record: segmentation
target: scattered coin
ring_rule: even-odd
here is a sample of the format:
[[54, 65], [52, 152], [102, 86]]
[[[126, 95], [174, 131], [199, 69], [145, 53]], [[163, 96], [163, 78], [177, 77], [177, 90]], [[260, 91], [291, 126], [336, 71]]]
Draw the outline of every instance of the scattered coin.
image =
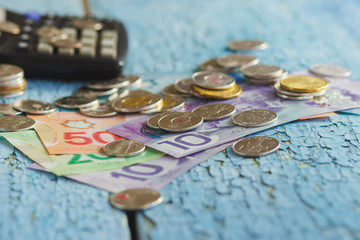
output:
[[54, 46], [60, 48], [80, 48], [82, 46], [82, 42], [77, 40], [78, 39], [71, 38], [68, 38], [64, 39], [60, 39], [52, 40], [51, 43]]
[[98, 106], [87, 108], [80, 108], [80, 113], [87, 116], [92, 117], [100, 118], [107, 117], [115, 116], [117, 113], [117, 112], [113, 110], [108, 102], [103, 102], [98, 105]]
[[228, 48], [231, 50], [235, 51], [240, 50], [246, 51], [247, 50], [262, 50], [267, 48], [268, 46], [268, 44], [266, 42], [254, 40], [241, 40], [239, 41], [233, 41], [228, 44]]
[[194, 96], [199, 96], [199, 95], [204, 98], [219, 99], [228, 99], [240, 96], [242, 89], [239, 85], [236, 84], [231, 87], [227, 89], [223, 90], [211, 90], [199, 87], [195, 85], [193, 85], [193, 92], [197, 94], [197, 95]]
[[277, 119], [277, 114], [274, 112], [269, 110], [261, 109], [251, 109], [253, 110], [248, 110], [237, 113], [239, 114], [234, 115], [232, 119], [234, 124], [239, 125], [245, 127], [258, 127], [270, 124], [276, 121]]
[[88, 29], [101, 30], [103, 27], [102, 23], [97, 20], [89, 18], [85, 18], [81, 19], [75, 19], [72, 23], [73, 26], [77, 28], [84, 29]]
[[16, 35], [20, 34], [21, 30], [19, 25], [13, 22], [9, 21], [3, 21], [1, 22], [0, 23], [0, 31], [1, 31], [11, 34]]
[[5, 116], [12, 116], [21, 114], [22, 113], [18, 111], [13, 108], [12, 104], [2, 103], [0, 103], [0, 115]]
[[325, 94], [326, 93], [326, 89], [318, 92], [312, 93], [294, 92], [286, 90], [281, 88], [280, 83], [281, 82], [276, 82], [274, 85], [274, 87], [277, 93], [284, 95], [296, 97], [310, 97], [307, 99], [310, 99], [315, 96], [321, 96]]
[[119, 91], [115, 93], [110, 96], [109, 95], [108, 101], [111, 102], [117, 99], [118, 98], [122, 98], [126, 96], [130, 93], [130, 90], [126, 89], [125, 90]]
[[309, 70], [313, 73], [319, 75], [331, 77], [348, 77], [352, 74], [350, 70], [346, 68], [340, 66], [327, 64], [318, 64], [314, 65], [311, 65]]
[[184, 98], [180, 96], [174, 96], [166, 95], [162, 97], [162, 101], [161, 104], [153, 109], [142, 111], [141, 113], [147, 114], [151, 113], [167, 111], [173, 111], [178, 109], [184, 106], [185, 102]]
[[160, 193], [155, 190], [144, 188], [135, 188], [133, 189], [128, 189], [114, 194], [109, 197], [109, 202], [113, 207], [128, 211], [135, 211], [148, 209], [156, 206], [163, 202], [163, 198]]
[[280, 142], [276, 139], [271, 137], [263, 136], [255, 136], [253, 137], [248, 137], [241, 140], [233, 144], [232, 148], [233, 150], [236, 154], [248, 157], [256, 157], [264, 155], [269, 154], [277, 150], [280, 146]]
[[159, 127], [164, 130], [174, 132], [178, 132], [187, 131], [195, 128], [201, 125], [203, 121], [202, 117], [193, 113], [187, 112], [173, 112], [161, 118], [158, 123]]
[[194, 84], [200, 87], [208, 89], [219, 90], [227, 89], [235, 85], [235, 79], [229, 75], [228, 74], [216, 72], [203, 71], [201, 72], [197, 72], [193, 74], [192, 79], [194, 80]]
[[175, 87], [177, 91], [184, 93], [190, 94], [192, 86], [194, 82], [192, 78], [185, 78], [181, 79], [178, 79], [175, 83]]
[[268, 65], [258, 64], [256, 65], [251, 66], [241, 69], [241, 71], [245, 77], [260, 79], [266, 78], [265, 79], [271, 78], [275, 78], [279, 76], [284, 73], [284, 70], [279, 67], [271, 65]]
[[132, 88], [136, 88], [140, 86], [141, 86], [142, 82], [142, 78], [140, 76], [134, 75], [124, 75], [126, 76], [122, 76], [126, 79], [130, 80], [130, 85]]
[[32, 100], [28, 99], [29, 100], [18, 100], [13, 103], [13, 107], [17, 110], [23, 112], [33, 114], [45, 114], [53, 112], [56, 110], [56, 106], [53, 104], [41, 101], [36, 100]]
[[97, 97], [106, 96], [108, 96], [118, 92], [118, 88], [104, 89], [90, 89], [87, 87], [81, 87], [76, 91], [76, 95], [80, 95], [89, 96], [89, 95]]
[[130, 86], [130, 80], [123, 77], [119, 77], [115, 78], [106, 80], [100, 80], [87, 83], [87, 87], [91, 89], [103, 90], [115, 88], [124, 88]]
[[202, 116], [205, 121], [208, 121], [222, 119], [230, 116], [235, 113], [236, 109], [233, 105], [225, 103], [211, 103], [213, 104], [208, 104], [200, 106], [192, 110], [192, 113]]
[[138, 155], [144, 152], [145, 150], [145, 145], [142, 143], [137, 141], [122, 139], [116, 141], [110, 142], [103, 146], [103, 149], [104, 153], [110, 156], [119, 157], [130, 157]]
[[280, 81], [280, 84], [281, 88], [287, 90], [295, 92], [306, 92], [310, 93], [322, 91], [328, 88], [329, 84], [329, 82], [324, 79], [318, 77], [308, 76], [290, 76], [286, 78], [285, 78]]
[[186, 97], [191, 96], [190, 94], [181, 92], [176, 89], [175, 84], [170, 84], [172, 85], [169, 85], [164, 88], [163, 88], [162, 92], [164, 95], [173, 96], [179, 96]]
[[220, 58], [219, 58], [216, 60], [219, 65], [223, 67], [230, 68], [239, 68], [246, 67], [258, 64], [259, 63], [259, 59], [253, 56], [237, 54], [235, 54], [228, 56]]
[[217, 63], [217, 58], [213, 58], [213, 59], [208, 60], [200, 64], [200, 66], [198, 67], [200, 71], [209, 71], [218, 72], [222, 72], [226, 73], [227, 72], [231, 72], [235, 71], [235, 68], [228, 68], [221, 66]]
[[0, 131], [20, 131], [30, 129], [34, 127], [36, 123], [35, 120], [32, 119], [27, 117], [21, 116], [2, 116], [4, 117], [0, 117]]
[[111, 104], [111, 106], [115, 111], [120, 112], [139, 112], [144, 110], [148, 110], [155, 107], [161, 100], [162, 102], [162, 98], [161, 96], [156, 94], [152, 94], [146, 91], [140, 90], [131, 90], [128, 95], [122, 98], [118, 98], [114, 100]]
[[171, 112], [161, 112], [163, 113], [159, 113], [152, 116], [147, 119], [147, 126], [154, 129], [160, 129], [159, 125], [158, 124], [159, 120], [163, 117], [169, 114]]
[[80, 108], [91, 107], [99, 105], [99, 102], [96, 97], [92, 96], [72, 95], [74, 96], [69, 96], [58, 99], [55, 102], [56, 105], [60, 107], [67, 108], [72, 108], [70, 109], [76, 108]]

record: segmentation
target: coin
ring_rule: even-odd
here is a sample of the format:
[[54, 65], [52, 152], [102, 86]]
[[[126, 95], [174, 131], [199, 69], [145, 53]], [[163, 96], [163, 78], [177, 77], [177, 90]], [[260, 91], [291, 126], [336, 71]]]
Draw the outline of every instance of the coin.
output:
[[129, 86], [131, 82], [130, 81], [130, 80], [123, 77], [117, 77], [117, 78], [102, 80], [100, 80], [92, 82], [87, 83], [87, 85], [86, 86], [91, 89], [99, 89], [99, 90], [115, 88], [124, 88]]
[[7, 64], [0, 64], [0, 81], [6, 81], [24, 77], [24, 73], [23, 69], [15, 65]]
[[26, 92], [24, 91], [17, 91], [19, 92], [11, 93], [0, 93], [0, 97], [7, 98], [17, 97], [22, 95]]
[[67, 37], [67, 34], [61, 30], [56, 27], [52, 26], [41, 26], [41, 27], [37, 29], [36, 34], [40, 37], [47, 39], [50, 41], [59, 39], [63, 39]]
[[67, 38], [65, 39], [57, 39], [53, 41], [51, 41], [51, 44], [56, 47], [61, 48], [80, 48], [82, 46], [82, 42], [81, 42], [76, 39], [71, 38]]
[[228, 99], [240, 96], [242, 89], [238, 84], [236, 84], [234, 85], [228, 89], [224, 90], [210, 90], [198, 87], [199, 86], [193, 85], [193, 91], [199, 95], [203, 97], [215, 99]]
[[92, 96], [88, 96], [74, 95], [73, 96], [69, 96], [58, 99], [55, 102], [56, 105], [60, 107], [67, 108], [81, 108], [95, 106], [99, 104], [99, 102], [96, 97]]
[[277, 96], [284, 99], [293, 100], [309, 100], [313, 99], [314, 96], [296, 96], [288, 95], [277, 92], [276, 91]]
[[134, 75], [124, 75], [126, 76], [122, 76], [126, 79], [130, 80], [130, 85], [133, 89], [134, 88], [141, 86], [142, 82], [142, 80], [140, 76]]
[[122, 139], [116, 141], [110, 142], [103, 146], [103, 149], [104, 153], [110, 156], [119, 157], [130, 157], [138, 155], [144, 152], [145, 150], [145, 145], [142, 143], [137, 141]]
[[109, 197], [109, 201], [112, 206], [123, 210], [130, 211], [144, 210], [150, 208], [154, 207], [158, 205], [163, 202], [163, 198], [160, 193], [155, 190], [143, 188], [134, 188], [132, 189], [128, 189], [114, 194]]
[[26, 130], [34, 127], [36, 123], [35, 120], [32, 119], [27, 117], [21, 116], [2, 116], [4, 117], [0, 117], [0, 131], [17, 131]]
[[185, 102], [184, 98], [180, 96], [172, 96], [166, 95], [162, 97], [162, 101], [161, 104], [152, 111], [150, 110], [140, 112], [146, 114], [166, 111], [171, 111], [176, 110], [184, 106]]
[[125, 90], [119, 91], [115, 93], [108, 97], [108, 101], [111, 102], [117, 99], [118, 98], [122, 98], [126, 96], [130, 93], [130, 90], [126, 89]]
[[23, 77], [19, 77], [21, 78], [17, 78], [10, 80], [2, 80], [0, 77], [0, 87], [18, 87], [20, 85], [24, 84], [25, 80]]
[[277, 92], [278, 93], [284, 95], [296, 97], [309, 97], [309, 99], [310, 99], [315, 96], [321, 96], [325, 94], [326, 92], [326, 90], [323, 90], [318, 92], [312, 93], [294, 92], [285, 90], [281, 88], [280, 83], [281, 82], [276, 82], [274, 85], [274, 87]]
[[284, 73], [284, 70], [276, 66], [270, 65], [256, 64], [258, 65], [251, 66], [241, 69], [241, 71], [243, 74], [243, 75], [247, 77], [260, 79], [265, 78], [274, 78], [279, 76]]
[[158, 124], [159, 120], [163, 117], [169, 114], [171, 112], [161, 112], [163, 113], [159, 113], [152, 116], [147, 119], [147, 126], [154, 129], [160, 129], [159, 125]]
[[108, 102], [103, 102], [98, 105], [98, 106], [86, 108], [80, 108], [80, 113], [87, 116], [92, 117], [100, 118], [107, 117], [115, 116], [117, 113], [117, 112], [113, 110]]
[[174, 132], [178, 132], [187, 131], [195, 128], [201, 125], [203, 121], [202, 117], [193, 113], [187, 112], [173, 112], [161, 118], [158, 123], [159, 127], [164, 130]]
[[219, 58], [216, 60], [219, 65], [228, 68], [233, 68], [237, 67], [238, 68], [251, 66], [259, 63], [259, 59], [253, 56], [237, 54], [235, 54], [228, 56], [220, 58]]
[[349, 77], [352, 73], [349, 69], [339, 66], [335, 65], [325, 64], [317, 64], [315, 65], [311, 65], [309, 71], [315, 74], [331, 77]]
[[318, 77], [308, 76], [290, 76], [286, 78], [285, 78], [280, 81], [280, 85], [282, 89], [283, 89], [295, 92], [306, 92], [310, 93], [323, 91], [324, 90], [328, 88], [329, 84], [329, 82], [324, 79]]
[[0, 103], [0, 115], [12, 116], [21, 114], [22, 113], [18, 111], [13, 108], [12, 104], [2, 103]]
[[11, 34], [16, 35], [20, 34], [21, 30], [19, 25], [13, 22], [9, 21], [2, 21], [4, 22], [0, 22], [0, 31], [1, 31]]
[[192, 110], [192, 113], [202, 116], [204, 120], [216, 120], [225, 118], [231, 116], [234, 112], [235, 114], [236, 109], [233, 105], [225, 103], [211, 103], [213, 104], [208, 104], [200, 106]]
[[169, 85], [164, 88], [163, 88], [162, 92], [164, 95], [173, 96], [180, 96], [187, 97], [191, 95], [186, 93], [181, 92], [176, 89], [175, 84], [170, 84], [172, 85]]
[[102, 23], [95, 19], [87, 18], [83, 18], [85, 19], [77, 19], [73, 20], [72, 25], [77, 28], [84, 29], [88, 29], [101, 30], [103, 27]]
[[217, 58], [213, 58], [213, 59], [208, 60], [200, 64], [199, 69], [199, 70], [204, 71], [224, 72], [232, 72], [236, 69], [232, 68], [227, 68], [220, 66], [217, 62]]
[[128, 95], [122, 98], [118, 98], [114, 100], [111, 104], [111, 106], [115, 111], [120, 112], [139, 112], [141, 111], [150, 109], [156, 106], [161, 100], [162, 102], [162, 98], [160, 95], [152, 94], [146, 91], [140, 90], [132, 90], [134, 91], [130, 91]]
[[228, 47], [229, 49], [234, 51], [241, 50], [262, 50], [267, 48], [268, 46], [268, 44], [266, 42], [254, 40], [238, 40], [240, 41], [235, 41], [229, 42]]
[[261, 109], [251, 109], [253, 110], [248, 110], [240, 112], [237, 114], [233, 116], [232, 120], [234, 124], [239, 125], [245, 127], [257, 127], [267, 125], [272, 123], [276, 121], [277, 119], [277, 114], [274, 112], [269, 110]]
[[45, 114], [53, 112], [56, 110], [56, 106], [53, 104], [41, 101], [36, 100], [32, 100], [28, 99], [29, 100], [18, 100], [13, 103], [13, 107], [17, 110], [23, 112], [33, 114]]
[[204, 71], [200, 71], [202, 72], [197, 72], [193, 74], [192, 79], [194, 80], [194, 84], [198, 86], [203, 88], [210, 89], [218, 90], [227, 89], [235, 85], [235, 79], [229, 75], [224, 73], [214, 72]]
[[118, 89], [119, 88], [103, 89], [90, 89], [87, 87], [82, 87], [78, 89], [77, 88], [76, 95], [80, 95], [87, 96], [89, 95], [97, 97], [106, 96], [116, 93], [117, 93]]
[[192, 78], [182, 78], [184, 79], [180, 79], [176, 80], [175, 85], [176, 90], [183, 93], [187, 93], [190, 94], [191, 89], [194, 82]]
[[234, 144], [233, 144], [232, 148], [233, 150], [236, 154], [248, 157], [256, 157], [264, 155], [269, 154], [277, 150], [280, 146], [280, 142], [276, 139], [271, 137], [263, 136], [256, 136], [252, 137], [249, 137], [242, 139]]

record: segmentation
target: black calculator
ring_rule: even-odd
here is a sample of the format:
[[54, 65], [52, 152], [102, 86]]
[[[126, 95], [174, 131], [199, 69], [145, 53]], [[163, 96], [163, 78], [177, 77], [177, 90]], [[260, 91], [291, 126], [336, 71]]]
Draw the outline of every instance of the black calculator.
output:
[[[19, 14], [5, 10], [0, 8], [0, 24], [10, 24], [12, 32], [0, 28], [0, 63], [14, 64], [23, 68], [25, 73], [25, 77], [34, 78], [92, 80], [99, 80], [113, 78], [121, 74], [127, 51], [127, 35], [124, 25], [120, 22], [110, 19], [92, 19], [69, 17], [61, 17], [50, 14], [42, 16], [35, 12], [31, 12], [24, 14]], [[51, 44], [49, 39], [39, 35], [39, 30], [48, 29], [56, 29], [80, 44], [73, 46]]]

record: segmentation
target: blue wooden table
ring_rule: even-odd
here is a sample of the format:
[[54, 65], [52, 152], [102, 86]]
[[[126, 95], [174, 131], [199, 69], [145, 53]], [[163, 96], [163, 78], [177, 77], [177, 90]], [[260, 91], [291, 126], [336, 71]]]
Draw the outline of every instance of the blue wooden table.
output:
[[[273, 128], [262, 133], [268, 136], [274, 136], [282, 142], [282, 148], [274, 154], [257, 158], [245, 158], [235, 155], [230, 151], [221, 152], [186, 173], [161, 190], [165, 201], [161, 206], [138, 213], [129, 222], [126, 214], [110, 207], [107, 192], [46, 173], [26, 169], [31, 161], [3, 140], [0, 144], [0, 239], [131, 239], [130, 224], [139, 239], [360, 239], [360, 142], [360, 116], [353, 114], [341, 114], [328, 120], [311, 120], [291, 123]], [[356, 0], [313, 1], [309, 0], [290, 1], [240, 0], [205, 0], [191, 1], [145, 0], [129, 1], [91, 0], [93, 14], [97, 17], [111, 17], [124, 22], [128, 30], [130, 46], [124, 74], [166, 73], [190, 72], [204, 60], [229, 54], [225, 47], [228, 41], [248, 38], [268, 41], [268, 50], [251, 53], [259, 58], [262, 63], [278, 65], [290, 71], [307, 69], [312, 63], [331, 63], [347, 67], [353, 71], [352, 78], [360, 80], [360, 2]], [[60, 15], [83, 15], [80, 1], [67, 0], [59, 1], [34, 0], [30, 1], [12, 0], [0, 0], [0, 5], [14, 11], [23, 12], [35, 10], [43, 14], [50, 12]], [[25, 95], [18, 99], [28, 98], [54, 101], [57, 97], [71, 94], [80, 82], [69, 83], [28, 79], [28, 88]], [[12, 102], [16, 99], [1, 99], [1, 102]]]

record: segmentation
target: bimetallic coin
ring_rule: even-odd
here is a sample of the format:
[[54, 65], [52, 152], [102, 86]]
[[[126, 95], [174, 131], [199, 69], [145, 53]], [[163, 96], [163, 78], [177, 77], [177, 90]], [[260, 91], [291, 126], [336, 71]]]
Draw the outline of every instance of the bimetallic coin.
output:
[[[236, 84], [234, 85], [228, 89], [224, 90], [210, 90], [199, 87], [195, 85], [193, 85], [193, 92], [199, 95], [204, 98], [219, 99], [228, 99], [240, 96], [241, 95], [242, 89], [239, 85]], [[193, 94], [196, 96], [198, 95]]]
[[296, 97], [310, 97], [306, 99], [310, 99], [315, 96], [321, 96], [325, 94], [326, 93], [326, 89], [318, 92], [313, 93], [309, 93], [295, 92], [285, 90], [281, 88], [280, 83], [281, 82], [276, 82], [274, 85], [276, 92], [282, 95], [284, 95]]
[[0, 64], [0, 81], [4, 81], [13, 80], [18, 78], [22, 78], [24, 76], [24, 72], [23, 69], [15, 65], [5, 64]]
[[306, 92], [310, 93], [323, 91], [329, 87], [329, 82], [324, 79], [318, 77], [308, 76], [290, 76], [281, 80], [280, 79], [280, 84], [281, 88], [287, 90], [295, 92]]
[[186, 97], [190, 96], [190, 94], [181, 92], [176, 89], [175, 84], [170, 84], [172, 85], [169, 85], [164, 88], [163, 88], [162, 92], [164, 95], [173, 96], [179, 96]]
[[88, 29], [101, 30], [103, 27], [102, 23], [95, 19], [87, 18], [83, 18], [85, 19], [75, 19], [72, 23], [73, 26], [77, 28], [84, 29]]
[[246, 51], [247, 50], [263, 50], [267, 48], [268, 46], [268, 44], [266, 42], [254, 40], [241, 40], [239, 41], [233, 41], [228, 44], [228, 48], [231, 50], [235, 51], [240, 50]]
[[163, 117], [169, 114], [171, 112], [161, 112], [163, 113], [159, 113], [152, 116], [147, 119], [147, 126], [154, 129], [160, 129], [159, 125], [158, 124], [159, 120]]
[[0, 131], [20, 131], [30, 129], [34, 127], [36, 123], [35, 120], [32, 119], [27, 117], [21, 116], [2, 116], [4, 117], [0, 117]]
[[244, 76], [251, 78], [263, 79], [264, 78], [273, 78], [278, 77], [285, 72], [284, 71], [284, 70], [276, 66], [270, 65], [257, 64], [257, 65], [250, 66], [242, 69], [241, 70]]
[[130, 157], [138, 155], [144, 152], [145, 150], [145, 145], [142, 143], [137, 141], [122, 139], [116, 141], [110, 142], [103, 146], [103, 149], [104, 153], [110, 156], [119, 157]]
[[13, 22], [9, 21], [2, 21], [4, 22], [0, 22], [0, 31], [1, 31], [11, 34], [16, 35], [20, 34], [21, 30], [19, 25]]
[[5, 116], [12, 116], [21, 114], [22, 113], [18, 111], [13, 108], [12, 104], [2, 103], [0, 103], [0, 115]]
[[237, 54], [234, 54], [232, 55], [220, 58], [217, 59], [217, 63], [221, 66], [228, 68], [239, 68], [251, 66], [259, 63], [259, 59], [253, 56]]
[[251, 157], [256, 157], [264, 155], [269, 154], [277, 150], [280, 146], [280, 142], [276, 139], [271, 137], [263, 136], [256, 136], [252, 137], [249, 137], [242, 139], [234, 144], [233, 144], [232, 148], [235, 153], [242, 156]]
[[93, 96], [97, 97], [106, 96], [116, 93], [117, 93], [118, 89], [119, 88], [103, 89], [90, 89], [86, 87], [82, 87], [78, 89], [77, 88], [76, 95], [89, 96]]
[[325, 64], [318, 64], [314, 65], [311, 65], [309, 71], [315, 74], [324, 76], [333, 77], [349, 77], [352, 73], [349, 69], [339, 66], [335, 65]]
[[247, 110], [239, 113], [233, 116], [232, 120], [234, 124], [239, 125], [245, 127], [258, 127], [266, 125], [273, 123], [277, 120], [277, 114], [274, 112], [269, 110], [261, 109], [253, 109], [251, 110]]
[[208, 89], [218, 90], [227, 89], [235, 85], [235, 79], [229, 75], [228, 74], [216, 72], [203, 71], [201, 72], [197, 72], [193, 74], [192, 79], [194, 80], [194, 84], [200, 87]]
[[117, 112], [113, 110], [108, 102], [103, 102], [98, 105], [98, 106], [87, 108], [80, 108], [80, 113], [87, 116], [92, 117], [100, 118], [116, 116]]
[[76, 39], [71, 38], [67, 38], [65, 39], [57, 39], [53, 41], [51, 41], [51, 44], [56, 47], [61, 48], [80, 48], [82, 46], [82, 42], [81, 42]]
[[113, 207], [127, 211], [134, 211], [143, 210], [154, 207], [158, 205], [163, 202], [163, 198], [160, 193], [155, 190], [143, 188], [133, 188], [135, 189], [130, 189], [119, 192], [114, 194], [109, 197], [109, 202]]
[[69, 96], [61, 98], [56, 100], [55, 104], [60, 107], [67, 108], [72, 108], [70, 109], [79, 108], [91, 107], [99, 105], [99, 102], [96, 97], [92, 96], [88, 96], [74, 95], [73, 96]]
[[178, 132], [187, 131], [195, 128], [201, 125], [203, 121], [202, 117], [193, 113], [187, 112], [173, 112], [161, 118], [158, 123], [159, 127], [164, 130], [174, 132]]
[[230, 116], [235, 113], [236, 109], [233, 105], [225, 103], [211, 103], [213, 104], [208, 104], [201, 106], [198, 107], [192, 110], [192, 113], [202, 116], [205, 121], [208, 121], [222, 119]]
[[146, 91], [140, 90], [132, 90], [134, 91], [130, 91], [128, 95], [122, 98], [118, 98], [114, 100], [111, 104], [111, 106], [115, 111], [120, 112], [139, 112], [141, 111], [150, 109], [156, 106], [161, 100], [162, 102], [162, 98], [160, 95], [152, 94]]
[[91, 89], [96, 89], [101, 90], [105, 89], [118, 88], [124, 88], [129, 86], [131, 82], [129, 81], [131, 80], [122, 77], [118, 77], [116, 78], [104, 80], [100, 80], [92, 82], [87, 83], [87, 85], [86, 86]]
[[67, 38], [67, 34], [61, 30], [53, 26], [43, 26], [39, 28], [38, 28], [36, 32], [36, 34], [40, 37], [47, 39], [49, 41], [51, 41], [59, 39], [63, 39]]
[[230, 72], [234, 72], [235, 70], [235, 68], [227, 68], [220, 66], [217, 62], [217, 58], [213, 58], [213, 59], [208, 60], [200, 64], [200, 66], [198, 67], [200, 71], [206, 71], [221, 72], [225, 72], [223, 73]]
[[53, 112], [56, 110], [56, 106], [53, 104], [41, 101], [36, 100], [32, 100], [28, 99], [29, 100], [18, 100], [13, 103], [13, 107], [17, 110], [23, 112], [33, 114], [45, 114]]
[[185, 78], [181, 79], [178, 79], [175, 83], [175, 87], [177, 91], [184, 93], [190, 94], [192, 86], [194, 82], [192, 78]]

